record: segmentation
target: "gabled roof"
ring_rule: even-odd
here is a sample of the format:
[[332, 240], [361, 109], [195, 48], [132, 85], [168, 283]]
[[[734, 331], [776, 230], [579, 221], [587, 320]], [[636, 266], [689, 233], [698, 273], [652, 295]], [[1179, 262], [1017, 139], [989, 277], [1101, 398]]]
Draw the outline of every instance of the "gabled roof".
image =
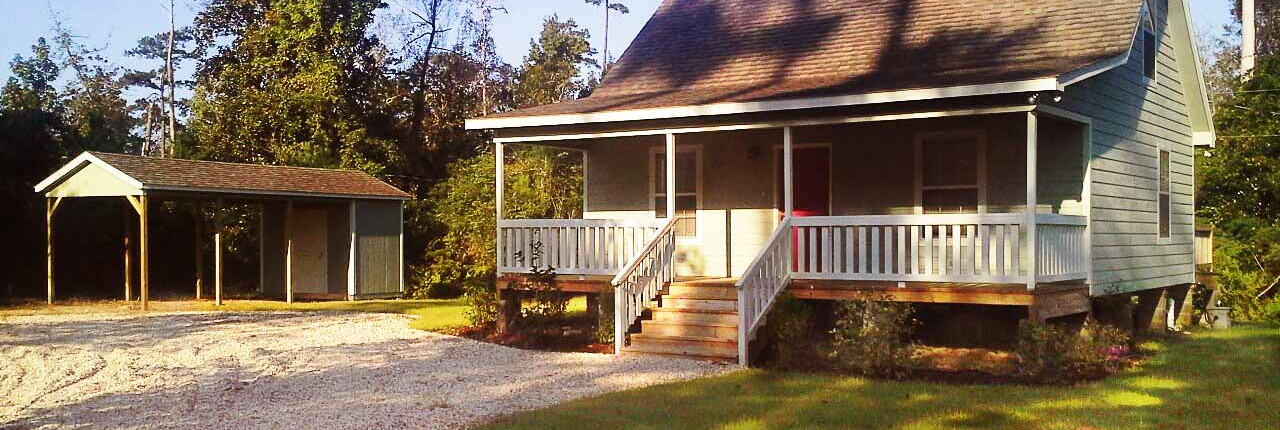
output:
[[468, 128], [481, 129], [675, 117], [847, 105], [1014, 92], [1054, 90], [1094, 74], [1127, 57], [1140, 18], [1141, 0], [665, 0], [591, 97], [468, 120]]
[[139, 192], [156, 191], [167, 191], [339, 198], [408, 200], [410, 195], [366, 173], [358, 171], [261, 165], [150, 157], [98, 152], [84, 152], [34, 187], [37, 193], [47, 193], [89, 166], [100, 168], [128, 187]]

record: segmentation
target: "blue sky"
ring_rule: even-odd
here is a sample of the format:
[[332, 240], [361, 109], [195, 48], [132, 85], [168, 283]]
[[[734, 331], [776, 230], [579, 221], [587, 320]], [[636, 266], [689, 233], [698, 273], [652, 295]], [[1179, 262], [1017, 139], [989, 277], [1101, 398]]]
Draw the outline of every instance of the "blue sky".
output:
[[[141, 37], [166, 30], [168, 26], [167, 0], [0, 0], [0, 10], [4, 11], [4, 25], [0, 25], [0, 80], [6, 80], [10, 74], [8, 64], [15, 54], [27, 55], [35, 38], [49, 34], [53, 15], [57, 13], [69, 28], [90, 46], [102, 48], [108, 60], [125, 67], [146, 68], [150, 66], [123, 54]], [[593, 45], [599, 48], [601, 41], [602, 16], [599, 8], [588, 5], [582, 0], [504, 0], [507, 12], [495, 16], [494, 36], [499, 54], [509, 63], [519, 63], [528, 49], [530, 39], [536, 34], [544, 17], [556, 14], [563, 18], [571, 18], [592, 31]], [[611, 21], [610, 50], [616, 57], [642, 28], [646, 20], [657, 8], [662, 0], [623, 0], [632, 12], [626, 15], [614, 15]], [[1216, 35], [1229, 18], [1229, 0], [1190, 0], [1197, 28], [1210, 29]], [[189, 24], [202, 0], [176, 0], [176, 19], [179, 26]], [[384, 0], [395, 8], [415, 0]], [[179, 70], [180, 74], [189, 74], [191, 70]]]

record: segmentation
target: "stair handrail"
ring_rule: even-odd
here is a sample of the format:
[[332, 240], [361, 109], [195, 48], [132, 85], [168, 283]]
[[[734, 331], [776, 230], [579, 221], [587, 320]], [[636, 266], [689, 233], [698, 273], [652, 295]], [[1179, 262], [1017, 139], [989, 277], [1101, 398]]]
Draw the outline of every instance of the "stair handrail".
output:
[[626, 333], [630, 326], [638, 320], [646, 304], [656, 299], [662, 288], [674, 279], [675, 230], [677, 219], [673, 217], [652, 237], [644, 249], [633, 257], [624, 268], [611, 281], [614, 291], [615, 306], [614, 333], [615, 353], [620, 353], [626, 341]]
[[774, 303], [777, 296], [785, 290], [791, 279], [792, 269], [792, 240], [793, 230], [791, 217], [784, 217], [767, 241], [765, 246], [748, 267], [736, 283], [738, 299], [738, 359], [741, 366], [749, 365], [748, 350], [748, 343], [758, 329], [761, 322]]

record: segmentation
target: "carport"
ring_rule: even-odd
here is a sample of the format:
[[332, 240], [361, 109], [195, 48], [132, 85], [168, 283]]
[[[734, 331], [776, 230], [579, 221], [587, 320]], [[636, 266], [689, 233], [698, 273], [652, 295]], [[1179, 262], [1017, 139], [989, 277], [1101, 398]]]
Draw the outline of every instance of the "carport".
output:
[[[138, 287], [142, 310], [147, 310], [149, 297], [148, 207], [162, 200], [210, 202], [220, 208], [229, 201], [259, 206], [259, 292], [292, 302], [296, 299], [338, 299], [353, 300], [400, 296], [403, 292], [403, 203], [410, 195], [361, 171], [273, 166], [148, 157], [85, 151], [35, 186], [35, 191], [46, 196], [48, 301], [51, 305], [55, 299], [53, 219], [65, 198], [118, 197], [127, 201], [138, 215], [136, 237], [139, 271]], [[211, 232], [214, 251], [214, 300], [220, 306], [223, 298], [223, 219], [219, 210]], [[130, 276], [132, 230], [124, 234], [124, 299], [132, 300], [133, 283]], [[202, 264], [196, 263], [196, 299], [202, 295]]]

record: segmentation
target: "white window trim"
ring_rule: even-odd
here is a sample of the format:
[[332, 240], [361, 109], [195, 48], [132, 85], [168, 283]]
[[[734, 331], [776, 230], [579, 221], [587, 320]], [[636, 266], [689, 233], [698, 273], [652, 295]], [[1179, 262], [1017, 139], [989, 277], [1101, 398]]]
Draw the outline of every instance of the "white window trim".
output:
[[[1165, 144], [1161, 143], [1157, 145], [1156, 158], [1156, 178], [1155, 197], [1156, 209], [1155, 214], [1156, 234], [1157, 244], [1167, 244], [1172, 242], [1173, 232], [1173, 202], [1172, 183], [1173, 172], [1172, 170], [1173, 162], [1172, 158], [1173, 152], [1169, 150]], [[1170, 235], [1166, 236], [1160, 236], [1160, 210], [1161, 212], [1160, 197], [1167, 194], [1169, 198], [1169, 209], [1168, 218], [1166, 226]], [[1160, 153], [1169, 153], [1168, 184], [1168, 191], [1161, 191], [1161, 180], [1160, 176], [1161, 164]]]
[[[703, 229], [697, 214], [703, 210], [704, 191], [703, 151], [702, 145], [698, 144], [690, 145], [676, 145], [676, 153], [695, 153], [695, 191], [693, 195], [696, 199], [694, 222], [696, 231], [695, 236], [677, 236], [677, 243], [700, 243]], [[648, 163], [648, 213], [656, 219], [656, 209], [655, 200], [659, 197], [666, 197], [665, 189], [659, 194], [656, 184], [655, 159], [659, 154], [666, 154], [665, 146], [654, 146], [649, 147]], [[690, 196], [690, 193], [677, 193], [677, 197]], [[669, 208], [668, 212], [673, 214], [674, 208]]]
[[[962, 189], [977, 188], [977, 213], [982, 214], [987, 213], [988, 178], [987, 157], [987, 136], [985, 130], [977, 129], [963, 129], [961, 130], [947, 130], [915, 133], [913, 140], [914, 166], [914, 213], [918, 215], [924, 213], [923, 206], [923, 192], [927, 190]], [[976, 140], [977, 161], [976, 184], [971, 185], [947, 186], [924, 186], [923, 181], [923, 144], [925, 140], [934, 138], [972, 138]]]

